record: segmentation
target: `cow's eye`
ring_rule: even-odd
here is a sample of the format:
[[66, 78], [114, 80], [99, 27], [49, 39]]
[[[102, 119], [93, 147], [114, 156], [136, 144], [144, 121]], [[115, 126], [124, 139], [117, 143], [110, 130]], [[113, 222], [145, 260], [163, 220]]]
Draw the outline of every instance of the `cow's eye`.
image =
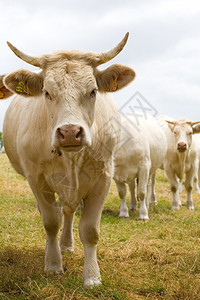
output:
[[192, 132], [189, 132], [189, 135], [192, 135]]
[[51, 98], [50, 94], [46, 91], [44, 91], [45, 97], [49, 99], [50, 101], [51, 99]]
[[174, 133], [175, 136], [177, 132], [176, 131], [172, 132]]
[[92, 90], [90, 94], [90, 98], [95, 98], [97, 93], [97, 88], [96, 88]]

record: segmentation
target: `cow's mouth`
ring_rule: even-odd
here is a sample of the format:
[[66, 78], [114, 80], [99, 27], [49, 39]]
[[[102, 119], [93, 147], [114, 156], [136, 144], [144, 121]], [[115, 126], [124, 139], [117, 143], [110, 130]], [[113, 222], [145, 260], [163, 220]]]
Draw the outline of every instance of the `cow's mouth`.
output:
[[52, 149], [51, 153], [56, 154], [59, 156], [62, 156], [62, 152], [66, 153], [67, 151], [67, 153], [70, 152], [77, 152], [81, 151], [84, 147], [86, 145], [77, 146], [79, 145], [73, 145], [75, 146], [71, 145], [73, 146], [69, 145], [71, 146], [66, 146], [62, 147], [64, 146], [57, 147], [53, 149]]
[[61, 149], [65, 152], [78, 152], [83, 149], [84, 145], [84, 144], [80, 145], [75, 145], [65, 146], [61, 146], [60, 149]]
[[181, 153], [185, 152], [187, 149], [188, 148], [183, 147], [185, 148], [177, 148], [177, 150]]

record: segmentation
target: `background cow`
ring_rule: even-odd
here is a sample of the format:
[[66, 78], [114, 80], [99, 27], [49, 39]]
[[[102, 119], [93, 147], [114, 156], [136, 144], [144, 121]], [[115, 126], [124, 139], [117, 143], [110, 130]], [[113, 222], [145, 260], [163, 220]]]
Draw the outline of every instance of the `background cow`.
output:
[[195, 144], [197, 155], [197, 168], [196, 173], [194, 177], [195, 191], [198, 194], [200, 194], [200, 135], [198, 134], [197, 134], [193, 136], [193, 139]]
[[189, 120], [185, 119], [175, 120], [176, 121], [167, 120], [167, 116], [164, 117], [160, 117], [160, 123], [162, 126], [166, 135], [168, 143], [168, 148], [166, 156], [164, 160], [164, 168], [166, 172], [170, 185], [171, 191], [173, 196], [172, 203], [172, 209], [177, 211], [180, 207], [181, 203], [178, 192], [179, 181], [182, 182], [185, 173], [186, 175], [185, 186], [187, 193], [187, 198], [186, 205], [188, 209], [193, 210], [194, 208], [192, 197], [192, 192], [193, 180], [196, 174], [197, 174], [198, 166], [197, 145], [195, 139], [192, 137], [194, 133], [200, 133], [200, 125], [194, 126], [200, 122], [193, 122]]
[[[166, 154], [167, 148], [167, 143], [165, 135], [157, 120], [148, 115], [147, 119], [140, 119], [139, 122], [134, 118], [128, 118], [122, 122], [122, 128], [120, 138], [120, 142], [121, 144], [116, 152], [115, 159], [115, 164], [114, 179], [116, 183], [120, 199], [121, 198], [120, 217], [129, 217], [128, 208], [126, 204], [126, 187], [125, 183], [128, 183], [131, 195], [131, 209], [136, 209], [137, 205], [135, 197], [135, 179], [138, 178], [137, 197], [140, 202], [139, 219], [144, 220], [148, 220], [148, 193], [147, 188], [150, 177], [153, 176], [162, 163]], [[156, 203], [154, 188], [154, 185], [151, 190], [150, 200], [152, 203]]]
[[[99, 226], [103, 205], [109, 189], [113, 172], [113, 153], [117, 144], [120, 130], [120, 118], [116, 107], [107, 92], [113, 92], [124, 87], [135, 78], [135, 72], [126, 66], [118, 65], [113, 65], [102, 71], [98, 70], [98, 66], [112, 59], [122, 50], [128, 38], [128, 33], [116, 47], [105, 53], [86, 53], [78, 51], [59, 51], [55, 53], [34, 57], [24, 54], [9, 43], [10, 48], [23, 60], [42, 69], [40, 73], [35, 73], [25, 70], [20, 70], [7, 75], [4, 80], [5, 86], [18, 95], [9, 106], [5, 118], [3, 131], [5, 150], [13, 166], [17, 172], [26, 177], [36, 198], [46, 232], [45, 272], [59, 274], [63, 273], [61, 250], [74, 251], [72, 230], [74, 213], [82, 198], [84, 200], [84, 207], [79, 226], [79, 234], [84, 247], [85, 257], [83, 272], [84, 287], [87, 287], [100, 284], [100, 274], [96, 254], [96, 249], [99, 236]], [[55, 193], [59, 196], [60, 202], [63, 207], [64, 223], [59, 246], [57, 236], [61, 223], [61, 211], [55, 199]]]

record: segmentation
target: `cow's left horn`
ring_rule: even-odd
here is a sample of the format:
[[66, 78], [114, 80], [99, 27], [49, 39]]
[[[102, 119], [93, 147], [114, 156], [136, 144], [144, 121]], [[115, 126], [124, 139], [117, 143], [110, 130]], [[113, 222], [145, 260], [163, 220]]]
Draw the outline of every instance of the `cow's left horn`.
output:
[[107, 62], [112, 59], [120, 53], [124, 47], [127, 41], [129, 34], [129, 32], [128, 31], [122, 40], [117, 46], [110, 50], [109, 51], [98, 54], [97, 55], [97, 66]]
[[35, 66], [40, 67], [39, 61], [39, 57], [31, 56], [28, 55], [19, 50], [9, 42], [7, 42], [7, 43], [10, 48], [16, 55], [17, 56], [24, 61], [30, 64]]

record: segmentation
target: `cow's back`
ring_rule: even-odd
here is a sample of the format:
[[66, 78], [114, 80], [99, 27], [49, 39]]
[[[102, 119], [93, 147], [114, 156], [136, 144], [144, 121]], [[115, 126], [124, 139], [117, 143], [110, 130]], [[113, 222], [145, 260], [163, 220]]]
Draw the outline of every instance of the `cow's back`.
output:
[[156, 169], [162, 166], [167, 150], [167, 141], [166, 136], [162, 128], [156, 119], [148, 115], [148, 119], [144, 121], [145, 123], [146, 133], [148, 140], [150, 149], [151, 165], [151, 173], [155, 173]]

